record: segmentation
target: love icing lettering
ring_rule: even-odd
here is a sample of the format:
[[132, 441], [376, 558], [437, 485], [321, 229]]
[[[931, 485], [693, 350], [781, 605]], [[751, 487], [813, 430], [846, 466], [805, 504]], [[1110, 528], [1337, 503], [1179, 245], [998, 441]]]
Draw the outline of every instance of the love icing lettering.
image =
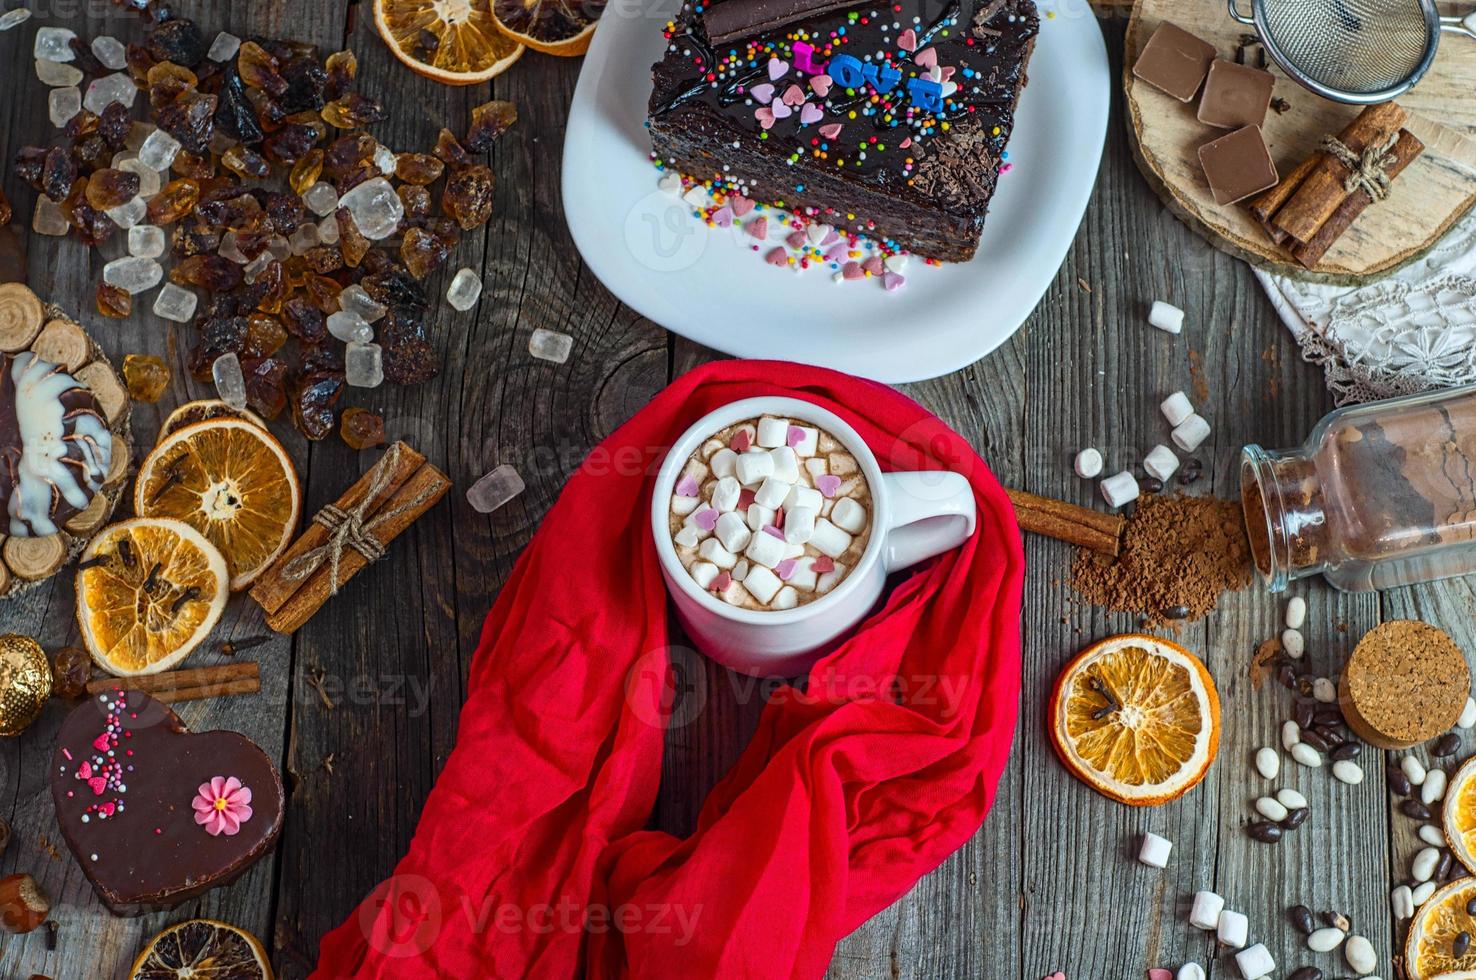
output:
[[[880, 94], [886, 94], [894, 90], [902, 78], [902, 73], [891, 65], [865, 62], [854, 56], [846, 54], [835, 54], [827, 64], [817, 66], [814, 62], [814, 47], [798, 41], [793, 47], [794, 64], [799, 70], [813, 75], [826, 74], [844, 89], [858, 89], [869, 86]], [[939, 112], [943, 110], [943, 86], [939, 81], [915, 76], [907, 82], [906, 90], [912, 102], [925, 112]]]

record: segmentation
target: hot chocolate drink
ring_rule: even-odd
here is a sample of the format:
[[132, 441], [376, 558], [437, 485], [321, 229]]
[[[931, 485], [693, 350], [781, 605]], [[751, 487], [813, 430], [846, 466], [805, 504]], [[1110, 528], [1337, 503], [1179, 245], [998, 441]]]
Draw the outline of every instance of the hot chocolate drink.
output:
[[678, 558], [699, 587], [731, 605], [754, 610], [785, 610], [815, 601], [833, 590], [862, 557], [870, 540], [873, 511], [870, 489], [854, 455], [831, 434], [802, 421], [765, 415], [739, 422], [714, 433], [690, 456], [673, 488], [669, 511], [669, 527]]

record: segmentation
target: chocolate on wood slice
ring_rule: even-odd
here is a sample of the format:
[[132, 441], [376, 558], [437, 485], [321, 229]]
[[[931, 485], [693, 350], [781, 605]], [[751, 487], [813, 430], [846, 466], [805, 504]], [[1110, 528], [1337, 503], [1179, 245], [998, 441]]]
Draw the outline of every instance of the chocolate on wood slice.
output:
[[116, 915], [133, 915], [170, 908], [234, 880], [271, 849], [281, 832], [285, 799], [280, 775], [262, 750], [242, 734], [225, 731], [192, 733], [168, 706], [139, 690], [115, 690], [93, 695], [70, 713], [57, 736], [49, 779], [62, 836], [103, 903]]
[[[1476, 102], [1468, 94], [1476, 88], [1476, 58], [1456, 58], [1444, 50], [1426, 79], [1398, 101], [1411, 115], [1405, 127], [1426, 143], [1427, 151], [1394, 181], [1388, 199], [1368, 207], [1311, 272], [1272, 240], [1243, 204], [1216, 205], [1196, 156], [1200, 145], [1224, 134], [1196, 118], [1198, 98], [1183, 103], [1133, 75], [1133, 64], [1160, 23], [1167, 20], [1215, 46], [1220, 57], [1233, 60], [1244, 28], [1227, 15], [1223, 3], [1184, 3], [1180, 0], [1136, 0], [1127, 32], [1123, 80], [1132, 148], [1140, 169], [1170, 210], [1217, 248], [1266, 269], [1304, 279], [1352, 284], [1385, 274], [1425, 254], [1476, 202]], [[1262, 131], [1280, 174], [1284, 177], [1315, 152], [1324, 136], [1342, 131], [1361, 109], [1317, 98], [1273, 67], [1274, 98], [1286, 102], [1285, 112], [1267, 112]], [[1251, 66], [1259, 65], [1258, 48], [1249, 47], [1243, 60]]]

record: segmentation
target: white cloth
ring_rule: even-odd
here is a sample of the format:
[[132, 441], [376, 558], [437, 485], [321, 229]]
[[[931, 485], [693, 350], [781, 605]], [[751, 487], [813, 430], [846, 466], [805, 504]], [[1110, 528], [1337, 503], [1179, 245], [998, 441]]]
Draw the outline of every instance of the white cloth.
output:
[[1427, 255], [1379, 281], [1356, 287], [1315, 284], [1254, 270], [1276, 309], [1300, 345], [1305, 360], [1321, 365], [1338, 405], [1476, 382], [1476, 214], [1475, 210], [1455, 225]]

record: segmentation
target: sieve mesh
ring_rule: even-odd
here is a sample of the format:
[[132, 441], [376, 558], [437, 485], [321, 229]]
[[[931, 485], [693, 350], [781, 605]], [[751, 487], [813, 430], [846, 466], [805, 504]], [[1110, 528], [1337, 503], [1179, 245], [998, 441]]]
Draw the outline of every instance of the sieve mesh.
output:
[[1312, 81], [1327, 88], [1356, 95], [1378, 93], [1401, 86], [1418, 71], [1438, 37], [1438, 27], [1432, 27], [1419, 0], [1261, 0], [1256, 4], [1267, 50], [1292, 73], [1299, 71]]

